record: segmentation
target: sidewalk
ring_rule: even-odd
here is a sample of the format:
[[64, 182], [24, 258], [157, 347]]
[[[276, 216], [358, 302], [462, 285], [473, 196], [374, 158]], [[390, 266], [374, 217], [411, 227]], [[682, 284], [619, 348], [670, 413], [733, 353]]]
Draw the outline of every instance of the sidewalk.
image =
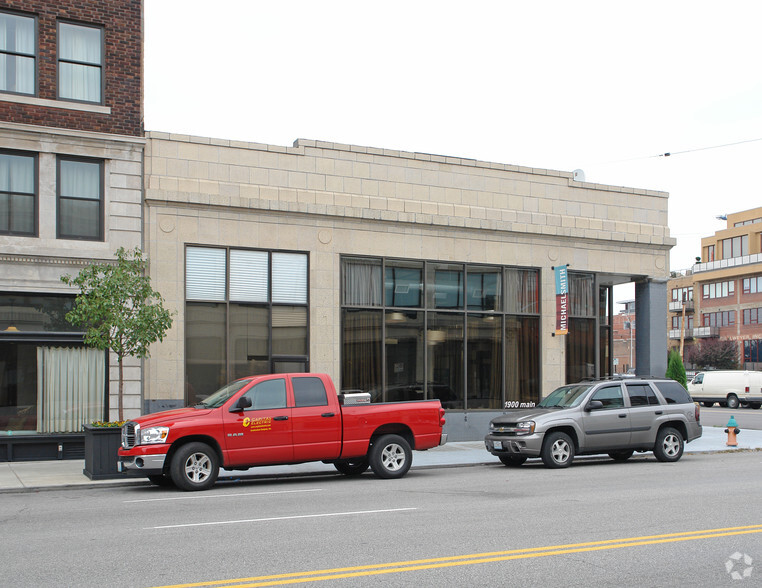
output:
[[[141, 484], [149, 484], [144, 478], [122, 478], [110, 480], [90, 480], [83, 472], [84, 460], [53, 460], [25, 462], [0, 462], [0, 493], [38, 490], [52, 488], [90, 487]], [[413, 452], [413, 469], [474, 465], [483, 463], [494, 464], [498, 460], [486, 451], [482, 441], [454, 442], [423, 452]], [[702, 437], [684, 446], [686, 453], [747, 450], [752, 449], [762, 449], [762, 431], [745, 429], [738, 435], [738, 448], [728, 448], [726, 444], [727, 436], [722, 427], [705, 427]], [[336, 473], [335, 467], [317, 462], [287, 466], [272, 466], [253, 468], [247, 471], [229, 472], [221, 470], [219, 481], [225, 481], [311, 474]]]

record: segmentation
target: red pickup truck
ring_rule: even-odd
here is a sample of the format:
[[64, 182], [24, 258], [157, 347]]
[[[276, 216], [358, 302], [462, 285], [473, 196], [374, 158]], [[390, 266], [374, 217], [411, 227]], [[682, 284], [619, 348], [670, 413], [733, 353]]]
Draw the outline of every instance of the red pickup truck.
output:
[[442, 431], [446, 419], [439, 400], [370, 404], [370, 394], [338, 395], [329, 376], [324, 374], [292, 373], [248, 377], [230, 383], [195, 406], [146, 415], [128, 422], [122, 428], [122, 442], [118, 454], [118, 470], [127, 475], [145, 476], [156, 485], [174, 484], [184, 490], [205, 490], [215, 483], [220, 469], [239, 470], [257, 466], [321, 461], [332, 464], [344, 475], [359, 475], [370, 467], [379, 478], [398, 478], [404, 476], [411, 466], [412, 456], [411, 449], [426, 450], [445, 443], [447, 436]]

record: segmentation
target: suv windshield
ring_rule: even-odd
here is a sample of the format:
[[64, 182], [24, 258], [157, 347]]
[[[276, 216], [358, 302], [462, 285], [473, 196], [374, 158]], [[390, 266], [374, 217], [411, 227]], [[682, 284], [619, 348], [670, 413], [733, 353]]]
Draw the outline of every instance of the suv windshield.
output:
[[245, 386], [249, 384], [250, 380], [248, 379], [244, 379], [231, 382], [203, 400], [195, 406], [198, 408], [217, 408], [221, 406], [231, 397]]
[[561, 408], [568, 408], [576, 406], [581, 402], [586, 392], [590, 389], [590, 385], [586, 384], [580, 385], [563, 386], [555, 390], [538, 404], [539, 407], [546, 408], [558, 407]]

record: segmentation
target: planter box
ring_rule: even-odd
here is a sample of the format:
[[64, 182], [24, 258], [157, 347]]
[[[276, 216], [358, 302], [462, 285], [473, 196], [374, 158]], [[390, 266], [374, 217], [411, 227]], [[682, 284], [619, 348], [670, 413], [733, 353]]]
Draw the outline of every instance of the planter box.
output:
[[83, 473], [92, 480], [115, 479], [124, 477], [117, 470], [118, 449], [121, 442], [121, 427], [95, 427], [91, 425], [83, 425], [85, 436], [85, 466]]

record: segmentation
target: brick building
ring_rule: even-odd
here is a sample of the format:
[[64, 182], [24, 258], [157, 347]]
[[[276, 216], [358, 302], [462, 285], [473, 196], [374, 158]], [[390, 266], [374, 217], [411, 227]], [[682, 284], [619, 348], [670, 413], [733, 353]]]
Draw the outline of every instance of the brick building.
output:
[[[140, 0], [0, 0], [0, 433], [0, 460], [33, 457], [67, 457], [82, 451], [81, 423], [107, 418], [115, 403], [109, 399], [109, 372], [106, 354], [84, 349], [81, 334], [62, 318], [74, 301], [73, 291], [59, 281], [62, 274], [75, 275], [90, 260], [111, 260], [117, 247], [140, 247], [142, 235], [141, 208], [144, 142], [142, 123], [142, 4]], [[132, 361], [126, 370], [132, 399], [140, 398], [141, 365]]]
[[702, 239], [701, 260], [685, 272], [674, 272], [668, 284], [669, 324], [670, 347], [678, 348], [682, 339], [685, 351], [707, 339], [716, 338], [734, 341], [738, 343], [738, 363], [745, 369], [760, 369], [762, 364], [762, 281], [762, 207], [726, 215], [726, 228]]

